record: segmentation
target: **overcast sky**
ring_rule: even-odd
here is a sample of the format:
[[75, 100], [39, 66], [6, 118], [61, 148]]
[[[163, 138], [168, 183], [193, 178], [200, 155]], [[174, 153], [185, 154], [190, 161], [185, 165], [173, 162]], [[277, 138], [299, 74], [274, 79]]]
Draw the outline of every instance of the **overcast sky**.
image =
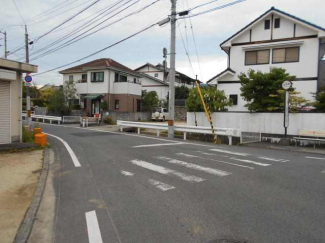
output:
[[[324, 0], [248, 0], [229, 7], [192, 18], [193, 28], [201, 70], [198, 64], [189, 20], [178, 21], [176, 69], [192, 77], [197, 74], [200, 80], [205, 82], [218, 73], [225, 69], [227, 65], [227, 56], [219, 47], [220, 43], [262, 14], [273, 6], [301, 18], [321, 26], [325, 28]], [[156, 0], [100, 0], [99, 2], [51, 33], [41, 38], [30, 47], [31, 63], [39, 66], [39, 73], [79, 59], [114, 43], [164, 18], [169, 14], [171, 5], [170, 0], [161, 0], [143, 11], [108, 27], [82, 40], [62, 49], [38, 59], [33, 60], [37, 55], [33, 53], [50, 44], [78, 28], [85, 32], [94, 25], [87, 27], [87, 23], [104, 9], [120, 1], [120, 8], [113, 13], [101, 16], [100, 22], [131, 4], [136, 3], [93, 30], [110, 23], [155, 1]], [[133, 69], [138, 67], [148, 62], [155, 64], [163, 62], [162, 51], [164, 47], [170, 48], [170, 24], [162, 27], [157, 26], [139, 35], [83, 61], [79, 64], [99, 58], [111, 58]], [[17, 6], [24, 20], [27, 24], [30, 40], [33, 40], [57, 26], [96, 0], [15, 0]], [[22, 20], [12, 0], [0, 0], [0, 30], [8, 32], [8, 50], [13, 51], [24, 44], [24, 29]], [[35, 77], [34, 80], [37, 85], [43, 85], [47, 83], [62, 84], [62, 76], [57, 72], [61, 69]], [[212, 1], [210, 0], [177, 0], [177, 7], [178, 11], [194, 7]], [[229, 3], [236, 0], [220, 0], [211, 4], [192, 10], [193, 14]], [[9, 56], [9, 59], [25, 61], [25, 50], [21, 50]], [[183, 40], [188, 50], [194, 71], [192, 71], [184, 49]], [[4, 50], [1, 45], [0, 52], [2, 57]], [[79, 32], [70, 38], [72, 38], [83, 32]], [[59, 4], [63, 4], [55, 8], [51, 9]], [[182, 32], [183, 42], [180, 34]]]

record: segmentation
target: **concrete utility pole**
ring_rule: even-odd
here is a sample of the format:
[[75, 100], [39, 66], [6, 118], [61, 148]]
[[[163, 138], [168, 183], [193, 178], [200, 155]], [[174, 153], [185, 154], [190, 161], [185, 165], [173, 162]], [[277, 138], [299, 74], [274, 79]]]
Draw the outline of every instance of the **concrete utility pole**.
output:
[[170, 62], [169, 83], [169, 111], [170, 119], [168, 122], [168, 137], [173, 139], [174, 135], [174, 116], [175, 110], [174, 112], [175, 102], [175, 65], [176, 45], [176, 1], [178, 0], [171, 0], [172, 7], [171, 12], [171, 43]]
[[7, 46], [7, 35], [6, 31], [4, 32], [0, 31], [0, 34], [1, 32], [4, 36], [4, 45], [5, 55], [4, 56], [6, 60], [8, 55]]
[[[26, 83], [26, 97], [27, 115], [27, 123], [30, 128], [31, 125], [31, 114], [30, 97], [30, 84], [28, 83]], [[25, 25], [25, 47], [26, 59], [26, 63], [29, 63], [29, 47], [28, 38], [27, 25]]]

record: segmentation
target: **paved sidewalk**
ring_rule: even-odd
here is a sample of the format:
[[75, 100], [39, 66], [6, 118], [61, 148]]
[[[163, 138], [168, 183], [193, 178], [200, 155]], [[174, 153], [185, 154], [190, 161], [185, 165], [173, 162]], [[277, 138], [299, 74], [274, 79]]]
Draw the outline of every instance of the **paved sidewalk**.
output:
[[323, 148], [302, 147], [300, 146], [286, 146], [275, 144], [263, 142], [259, 142], [261, 143], [252, 143], [246, 144], [243, 146], [256, 147], [263, 148], [274, 149], [290, 151], [302, 152], [309, 153], [320, 154], [325, 155], [325, 149]]

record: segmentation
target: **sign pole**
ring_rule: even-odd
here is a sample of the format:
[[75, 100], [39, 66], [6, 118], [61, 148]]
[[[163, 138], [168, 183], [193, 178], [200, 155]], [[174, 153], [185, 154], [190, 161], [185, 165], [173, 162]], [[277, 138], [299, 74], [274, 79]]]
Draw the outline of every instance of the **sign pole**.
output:
[[292, 82], [288, 81], [284, 81], [282, 84], [282, 88], [285, 90], [285, 94], [284, 111], [284, 122], [285, 134], [285, 138], [287, 138], [287, 129], [289, 125], [289, 101], [290, 95], [289, 90], [292, 86]]

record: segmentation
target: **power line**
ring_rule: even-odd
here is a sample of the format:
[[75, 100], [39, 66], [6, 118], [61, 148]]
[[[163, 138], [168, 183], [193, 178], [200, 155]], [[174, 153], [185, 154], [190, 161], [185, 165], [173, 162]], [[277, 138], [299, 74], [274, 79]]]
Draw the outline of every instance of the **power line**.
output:
[[[48, 51], [32, 59], [35, 60], [42, 57], [59, 50], [63, 48], [81, 40], [101, 30], [106, 28], [123, 20], [133, 15], [141, 12], [147, 8], [160, 1], [162, 0], [157, 0], [148, 5], [125, 16], [109, 24], [86, 35], [82, 37], [79, 36], [81, 36], [98, 26], [99, 24], [95, 26], [81, 34], [53, 49]], [[119, 12], [112, 16], [107, 19], [109, 19], [115, 16], [122, 11], [123, 11], [131, 6], [136, 3], [137, 2], [135, 2]], [[81, 37], [78, 39], [76, 38]]]
[[36, 42], [45, 36], [50, 33], [54, 30], [58, 28], [71, 20], [85, 11], [100, 1], [101, 0], [95, 0], [94, 2], [89, 5], [85, 8], [80, 11], [76, 14], [64, 21], [60, 24], [50, 30], [42, 35], [36, 39]]
[[14, 4], [16, 9], [20, 16], [23, 22], [25, 23], [24, 19], [21, 14], [16, 4], [15, 0], [12, 0]]
[[[78, 27], [71, 32], [63, 36], [57, 40], [45, 46], [31, 54], [32, 55], [34, 55], [43, 51], [49, 48], [49, 47], [53, 47], [53, 45], [57, 44], [63, 41], [68, 38], [74, 34], [75, 34], [86, 28], [91, 25], [95, 22], [94, 20], [109, 10], [116, 6], [120, 3], [124, 1], [125, 0], [121, 0], [116, 3], [112, 5], [111, 5], [105, 9], [104, 10], [103, 12], [96, 16], [92, 19], [85, 25], [82, 25]], [[124, 5], [120, 6], [121, 7]], [[113, 11], [114, 12], [116, 9]], [[110, 13], [112, 13], [111, 11]]]
[[51, 69], [41, 73], [34, 74], [33, 76], [37, 76], [53, 71], [70, 65], [81, 61], [97, 54], [115, 46], [121, 43], [146, 31], [158, 24], [159, 23], [155, 23], [127, 37], [104, 48], [100, 50], [90, 54], [82, 58], [64, 65]]

